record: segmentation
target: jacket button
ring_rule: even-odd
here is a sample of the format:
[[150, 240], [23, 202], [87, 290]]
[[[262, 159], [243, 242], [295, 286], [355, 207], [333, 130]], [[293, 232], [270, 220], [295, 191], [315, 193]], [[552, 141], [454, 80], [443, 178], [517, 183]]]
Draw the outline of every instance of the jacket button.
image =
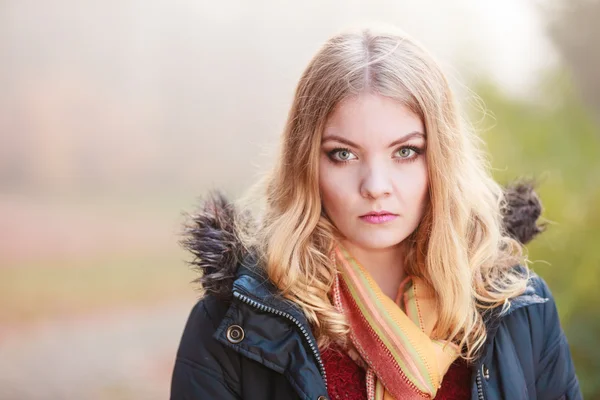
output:
[[228, 341], [232, 343], [236, 344], [240, 342], [244, 339], [244, 330], [238, 325], [232, 325], [227, 328], [226, 335]]
[[317, 400], [327, 400], [327, 397], [325, 396], [319, 396]]
[[489, 373], [489, 369], [484, 365], [486, 364], [482, 364], [482, 373], [483, 377], [487, 380], [489, 380], [490, 376]]

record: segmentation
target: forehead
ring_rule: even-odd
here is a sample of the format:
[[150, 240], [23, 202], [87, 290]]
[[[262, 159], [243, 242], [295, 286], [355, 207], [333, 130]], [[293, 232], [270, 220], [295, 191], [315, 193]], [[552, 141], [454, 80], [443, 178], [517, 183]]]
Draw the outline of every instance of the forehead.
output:
[[370, 93], [366, 93], [346, 99], [339, 103], [327, 121], [323, 135], [324, 140], [329, 135], [340, 136], [363, 145], [385, 143], [393, 141], [415, 131], [425, 133], [421, 119], [406, 106], [398, 101], [388, 97]]

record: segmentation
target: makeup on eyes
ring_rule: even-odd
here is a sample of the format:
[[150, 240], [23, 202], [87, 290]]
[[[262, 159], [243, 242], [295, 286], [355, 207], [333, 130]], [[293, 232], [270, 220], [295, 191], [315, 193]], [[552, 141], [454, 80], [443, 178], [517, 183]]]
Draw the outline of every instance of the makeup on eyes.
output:
[[[327, 156], [330, 161], [336, 164], [344, 164], [354, 160], [358, 159], [358, 157], [353, 150], [348, 147], [336, 147], [330, 150], [324, 150]], [[400, 163], [405, 163], [415, 161], [420, 155], [424, 153], [425, 149], [424, 147], [413, 145], [407, 144], [399, 147], [392, 152], [392, 156], [393, 155], [404, 149], [412, 150], [414, 154], [409, 157], [393, 157], [394, 161]], [[343, 159], [335, 158], [336, 154], [340, 154], [343, 153], [347, 153], [347, 159]]]

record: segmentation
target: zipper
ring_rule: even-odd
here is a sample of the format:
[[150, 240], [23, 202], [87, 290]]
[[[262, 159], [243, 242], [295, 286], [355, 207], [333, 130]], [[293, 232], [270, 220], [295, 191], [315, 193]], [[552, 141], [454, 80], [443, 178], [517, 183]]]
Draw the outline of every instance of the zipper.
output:
[[477, 371], [476, 381], [478, 394], [478, 399], [480, 400], [484, 400], [484, 397], [482, 383], [480, 368], [478, 368]]
[[328, 385], [326, 373], [320, 353], [316, 344], [310, 336], [306, 328], [298, 319], [287, 313], [269, 306], [260, 303], [244, 295], [237, 291], [233, 291], [233, 296], [237, 299], [261, 311], [265, 311], [285, 318], [293, 323], [299, 328], [317, 361], [319, 370], [324, 381], [327, 390]]

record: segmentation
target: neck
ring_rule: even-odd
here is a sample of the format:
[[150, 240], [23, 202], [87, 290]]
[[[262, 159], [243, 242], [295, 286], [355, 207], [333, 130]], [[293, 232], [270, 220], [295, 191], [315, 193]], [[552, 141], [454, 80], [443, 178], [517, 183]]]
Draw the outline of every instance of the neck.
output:
[[342, 244], [350, 253], [369, 273], [386, 296], [395, 301], [400, 284], [406, 276], [404, 268], [404, 251], [403, 246], [399, 245], [383, 249], [371, 249], [357, 246], [347, 241], [342, 241]]

